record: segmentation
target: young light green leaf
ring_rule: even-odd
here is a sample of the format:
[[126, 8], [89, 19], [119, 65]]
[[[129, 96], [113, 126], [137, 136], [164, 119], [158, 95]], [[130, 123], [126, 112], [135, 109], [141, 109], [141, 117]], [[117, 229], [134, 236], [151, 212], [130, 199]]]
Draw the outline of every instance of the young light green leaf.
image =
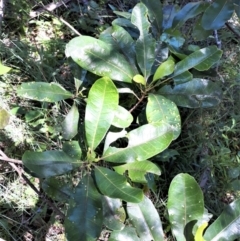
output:
[[118, 106], [116, 111], [115, 112], [114, 118], [112, 122], [112, 125], [119, 128], [125, 128], [129, 127], [129, 126], [133, 121], [133, 117], [131, 113], [123, 107], [122, 106]]
[[104, 196], [103, 199], [103, 213], [104, 221], [103, 221], [105, 226], [112, 230], [121, 230], [125, 227], [124, 223], [126, 218], [126, 214], [121, 200], [120, 199], [110, 198], [106, 196]]
[[102, 202], [102, 195], [98, 191], [91, 176], [86, 174], [82, 179], [76, 188], [74, 195], [74, 199], [75, 203], [70, 202], [64, 224], [66, 233], [68, 240], [76, 240], [87, 241], [95, 241], [100, 235], [102, 228], [103, 223]]
[[66, 116], [62, 124], [62, 134], [64, 139], [68, 140], [72, 139], [76, 134], [77, 136], [78, 130], [79, 114], [78, 109], [74, 103], [70, 111], [69, 112]]
[[201, 219], [204, 213], [204, 203], [202, 191], [197, 183], [194, 178], [187, 174], [178, 174], [172, 181], [169, 188], [168, 197], [168, 201], [167, 205], [169, 216], [169, 220], [172, 226], [172, 232], [175, 237], [178, 241], [182, 241], [191, 240], [186, 236], [185, 230], [190, 229], [191, 231], [193, 226], [197, 220]]
[[225, 23], [227, 21], [230, 19], [234, 11], [234, 5], [232, 1], [226, 0], [216, 0], [207, 8], [203, 15], [202, 20], [202, 25], [205, 30], [217, 30], [221, 28]]
[[128, 203], [127, 206], [127, 212], [129, 216], [131, 224], [136, 228], [137, 233], [140, 238], [140, 240], [163, 241], [165, 240], [161, 221], [158, 213], [156, 209], [150, 199], [145, 196], [142, 202], [136, 204], [132, 203]]
[[0, 106], [0, 129], [6, 128], [4, 127], [7, 126], [9, 122], [10, 118], [10, 114], [4, 109], [3, 110]]
[[217, 219], [208, 227], [204, 235], [204, 239], [207, 241], [224, 241], [237, 240], [240, 236], [240, 231], [239, 227], [240, 223], [240, 199], [238, 199], [227, 206]]
[[138, 74], [134, 76], [133, 79], [134, 82], [141, 84], [145, 86], [146, 85], [146, 81], [144, 77], [142, 75]]
[[167, 148], [173, 139], [173, 132], [171, 128], [166, 124], [160, 123], [155, 124], [147, 124], [140, 127], [129, 132], [127, 136], [129, 141], [128, 142], [128, 146], [124, 148], [109, 147], [104, 153], [102, 159], [109, 162], [122, 163], [127, 163], [137, 161], [143, 161], [161, 152]]
[[96, 183], [98, 187], [102, 194], [112, 198], [118, 198], [123, 200], [127, 202], [131, 202], [136, 203], [140, 202], [143, 198], [143, 193], [141, 189], [133, 187], [132, 188], [128, 182], [127, 184], [127, 180], [124, 176], [117, 173], [107, 168], [96, 166], [95, 169], [95, 173]]
[[200, 71], [202, 71], [207, 70], [221, 58], [222, 52], [223, 51], [219, 50], [216, 46], [212, 46], [204, 48], [203, 48], [197, 51], [196, 51], [176, 64], [175, 69], [173, 76], [174, 77], [175, 77], [187, 71], [192, 68], [194, 68]]
[[93, 150], [97, 147], [104, 137], [108, 130], [111, 125], [115, 115], [115, 111], [117, 110], [118, 106], [118, 93], [116, 88], [111, 79], [107, 77], [102, 77], [104, 78], [99, 79], [94, 83], [89, 92], [86, 109], [85, 116], [85, 127], [87, 142], [89, 147]]
[[60, 85], [55, 83], [35, 82], [30, 82], [26, 83], [23, 83], [18, 87], [17, 92], [18, 96], [34, 100], [46, 102], [55, 102], [70, 98], [73, 98], [73, 94], [66, 90], [61, 86]]
[[156, 42], [154, 38], [149, 33], [150, 23], [148, 20], [148, 10], [146, 6], [142, 3], [138, 3], [133, 9], [132, 13], [131, 22], [139, 29], [140, 35], [136, 43], [135, 50], [136, 48], [136, 54], [137, 62], [140, 68], [145, 79], [147, 80], [148, 78], [151, 74], [151, 69], [153, 65], [155, 58], [155, 48]]
[[124, 57], [124, 56], [114, 50], [112, 46], [100, 40], [87, 36], [81, 36], [73, 39], [67, 44], [66, 49], [66, 56], [71, 58], [78, 64], [83, 68], [97, 75], [102, 76], [108, 77], [114, 80], [126, 82], [131, 82], [134, 74], [131, 67]]
[[152, 173], [156, 175], [161, 175], [161, 172], [158, 166], [155, 164], [149, 161], [139, 161], [141, 162], [136, 162], [128, 163], [123, 165], [117, 166], [114, 167], [114, 170], [118, 173], [123, 175], [126, 172], [124, 171], [128, 171], [129, 178], [134, 182], [143, 183], [147, 183], [147, 181], [145, 177], [145, 174], [150, 173]]
[[221, 102], [222, 96], [222, 92], [221, 87], [218, 82], [213, 82], [209, 80], [197, 78], [194, 78], [192, 81], [174, 86], [174, 89], [170, 86], [165, 86], [158, 91], [157, 93], [164, 96], [169, 99], [176, 103], [176, 105], [183, 107], [193, 108], [197, 108], [201, 107], [203, 108], [212, 107], [217, 105]]
[[174, 61], [172, 59], [168, 59], [168, 60], [160, 64], [160, 65], [157, 69], [153, 77], [153, 82], [154, 82], [160, 79], [173, 73], [175, 65]]
[[124, 241], [122, 240], [127, 241], [141, 241], [137, 235], [136, 231], [135, 229], [131, 227], [125, 226], [125, 228], [123, 230], [119, 231], [115, 231], [111, 232], [111, 235], [109, 239], [107, 240], [110, 241]]
[[54, 176], [63, 174], [68, 172], [72, 170], [73, 168], [82, 164], [77, 158], [73, 157], [71, 157], [63, 151], [59, 150], [49, 150], [51, 151], [40, 152], [26, 151], [22, 157], [23, 162], [26, 167], [30, 170], [37, 176], [41, 178], [48, 178]]
[[172, 129], [173, 133], [173, 139], [175, 139], [180, 135], [181, 129], [181, 120], [180, 116], [179, 111], [175, 103], [168, 99], [160, 95], [154, 94], [149, 94], [147, 108], [146, 106], [146, 111], [147, 119], [150, 124], [161, 125], [165, 125]]
[[11, 68], [4, 65], [0, 62], [0, 75], [2, 75], [8, 73], [11, 69]]

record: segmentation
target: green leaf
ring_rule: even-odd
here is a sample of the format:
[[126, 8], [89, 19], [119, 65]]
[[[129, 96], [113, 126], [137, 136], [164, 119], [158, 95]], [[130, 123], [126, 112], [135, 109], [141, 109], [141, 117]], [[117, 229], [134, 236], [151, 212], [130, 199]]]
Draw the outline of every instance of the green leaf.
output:
[[221, 58], [222, 52], [223, 51], [219, 50], [216, 46], [212, 46], [204, 48], [203, 48], [191, 54], [187, 57], [176, 64], [175, 69], [173, 76], [174, 77], [175, 77], [187, 71], [192, 68], [194, 68], [200, 71], [202, 71], [207, 70]]
[[141, 162], [136, 162], [128, 163], [123, 165], [117, 166], [114, 167], [114, 170], [118, 173], [122, 175], [126, 172], [124, 171], [128, 171], [129, 178], [134, 182], [143, 183], [147, 183], [147, 181], [145, 177], [145, 174], [150, 173], [152, 173], [156, 175], [161, 175], [161, 172], [158, 166], [155, 164], [149, 161], [139, 161]]
[[206, 10], [203, 15], [202, 20], [202, 25], [205, 30], [217, 30], [221, 28], [225, 23], [227, 21], [230, 19], [234, 11], [234, 5], [232, 1], [226, 0], [215, 0]]
[[183, 107], [193, 108], [197, 108], [201, 107], [205, 108], [208, 107], [212, 107], [218, 105], [221, 101], [222, 95], [222, 91], [220, 86], [219, 83], [204, 79], [194, 78], [192, 81], [174, 86], [174, 89], [170, 86], [165, 86], [158, 91], [157, 93], [162, 95], [176, 103], [176, 105]]
[[121, 163], [125, 163], [137, 161], [143, 161], [161, 152], [168, 147], [173, 139], [173, 133], [171, 129], [168, 125], [164, 124], [159, 124], [155, 125], [147, 124], [140, 127], [129, 132], [127, 136], [128, 138], [128, 146], [124, 148], [109, 147], [104, 153], [102, 159], [109, 162]]
[[107, 168], [101, 167], [95, 167], [95, 176], [97, 185], [99, 189], [102, 194], [112, 198], [118, 198], [123, 200], [127, 202], [131, 202], [136, 203], [140, 202], [143, 198], [143, 193], [141, 189], [133, 187], [132, 188], [128, 182], [127, 184], [127, 179], [123, 176]]
[[184, 6], [175, 16], [173, 20], [172, 30], [170, 31], [174, 31], [175, 29], [179, 29], [188, 19], [196, 17], [198, 15], [204, 11], [209, 5], [209, 3], [199, 2], [191, 3], [189, 3], [185, 5]]
[[52, 150], [43, 152], [39, 152], [27, 151], [24, 154], [22, 158], [24, 165], [31, 171], [39, 177], [42, 178], [47, 178], [53, 176], [60, 175], [66, 173], [70, 171], [74, 168], [83, 164], [79, 160], [79, 155], [80, 153], [78, 151], [78, 155], [71, 155], [67, 154], [74, 151], [71, 151], [71, 145], [67, 145], [68, 147], [68, 153], [64, 152], [66, 151], [58, 150]]
[[55, 178], [55, 177], [44, 179], [41, 186], [45, 193], [51, 198], [60, 202], [68, 202], [70, 198], [71, 200], [73, 197], [73, 191], [69, 183], [65, 183], [64, 180]]
[[71, 157], [77, 159], [75, 160], [80, 160], [82, 155], [82, 151], [79, 145], [78, 141], [68, 141], [63, 144], [62, 150]]
[[65, 53], [67, 57], [71, 56], [74, 61], [83, 68], [97, 75], [102, 76], [108, 77], [114, 80], [120, 81], [127, 82], [131, 83], [132, 78], [134, 74], [131, 67], [124, 57], [124, 56], [119, 53], [115, 50], [114, 50], [112, 46], [100, 40], [87, 36], [81, 36], [73, 39], [67, 44]]
[[138, 65], [140, 68], [145, 79], [147, 80], [150, 75], [151, 75], [151, 71], [155, 58], [155, 48], [156, 42], [154, 38], [153, 38], [151, 34], [148, 34], [150, 26], [150, 22], [148, 20], [148, 10], [144, 4], [142, 3], [138, 3], [133, 9], [132, 13], [131, 22], [139, 29], [140, 35], [137, 41], [136, 42], [136, 56]]
[[9, 122], [10, 118], [10, 116], [8, 112], [4, 109], [3, 110], [0, 106], [0, 129], [6, 128], [4, 127], [7, 126]]
[[175, 77], [173, 77], [174, 83], [177, 85], [185, 83], [191, 81], [193, 78], [192, 72], [191, 74], [189, 71], [186, 71], [184, 72], [183, 73], [178, 75]]
[[240, 231], [239, 227], [240, 223], [240, 199], [238, 199], [227, 206], [217, 219], [208, 227], [204, 235], [204, 239], [207, 241], [231, 241], [240, 238]]
[[234, 10], [234, 5], [232, 1], [226, 0], [216, 0], [207, 8], [202, 17], [202, 25], [204, 29], [209, 30], [217, 30], [221, 28], [225, 23], [226, 22], [230, 19], [233, 14]]
[[201, 21], [202, 21], [200, 17], [195, 24], [195, 26], [193, 28], [192, 35], [195, 41], [202, 41], [208, 39], [206, 38], [212, 34], [212, 30], [205, 30], [202, 25]]
[[11, 70], [11, 68], [4, 65], [0, 62], [0, 75], [3, 75], [7, 73]]
[[[145, 6], [146, 6], [148, 10], [148, 14], [151, 22], [152, 22], [152, 27], [156, 29], [156, 33], [155, 36], [157, 36], [161, 34], [162, 29], [163, 13], [162, 9], [162, 5], [160, 1], [150, 0], [141, 0], [142, 4], [143, 2]], [[154, 29], [153, 30], [154, 32]]]
[[123, 107], [122, 106], [118, 106], [116, 111], [115, 112], [113, 122], [112, 120], [112, 125], [114, 125], [116, 127], [121, 128], [125, 128], [129, 127], [129, 126], [133, 121], [133, 117], [131, 113]]
[[194, 178], [187, 174], [179, 174], [175, 176], [170, 185], [168, 195], [168, 201], [167, 205], [169, 216], [169, 220], [172, 226], [172, 234], [176, 237], [177, 241], [182, 241], [191, 240], [187, 237], [185, 237], [187, 228], [191, 231], [194, 224], [199, 219], [201, 219], [204, 213], [204, 203], [202, 191], [197, 183]]
[[93, 179], [90, 175], [85, 175], [82, 179], [76, 188], [74, 198], [75, 203], [70, 203], [70, 207], [68, 209], [64, 224], [65, 228], [66, 235], [69, 240], [76, 240], [87, 241], [96, 241], [100, 235], [102, 228], [103, 221], [102, 204], [102, 196], [95, 187]]
[[73, 137], [77, 135], [78, 131], [79, 114], [78, 109], [74, 103], [71, 109], [67, 115], [66, 116], [62, 124], [62, 135], [64, 139], [69, 140], [73, 138]]
[[164, 239], [164, 235], [162, 227], [162, 224], [158, 213], [150, 199], [148, 199], [145, 195], [144, 198], [141, 202], [136, 204], [132, 203], [128, 203], [127, 206], [127, 212], [129, 216], [130, 220], [130, 221], [136, 229], [137, 233], [140, 238], [141, 241], [151, 240], [152, 241], [163, 241]]
[[121, 138], [126, 137], [127, 132], [125, 132], [127, 131], [123, 129], [121, 132], [108, 132], [108, 133], [105, 140], [104, 145], [104, 151], [109, 147], [111, 143], [112, 143], [118, 139]]
[[175, 103], [168, 99], [160, 95], [153, 94], [149, 94], [148, 99], [148, 103], [146, 109], [146, 111], [147, 119], [150, 124], [161, 125], [165, 125], [171, 128], [173, 132], [173, 139], [175, 139], [180, 135], [181, 129], [181, 121], [179, 111]]
[[121, 200], [119, 199], [111, 198], [104, 196], [103, 199], [103, 209], [104, 225], [110, 229], [113, 230], [121, 230], [123, 229], [125, 225], [124, 224], [126, 218], [126, 214]]
[[141, 84], [145, 86], [146, 86], [146, 81], [144, 77], [142, 75], [138, 74], [134, 76], [133, 79], [134, 82]]
[[124, 241], [122, 240], [127, 241], [141, 241], [137, 235], [136, 230], [134, 228], [130, 227], [128, 227], [126, 226], [123, 230], [119, 231], [115, 231], [111, 232], [111, 235], [109, 239], [107, 240], [110, 241]]
[[70, 98], [73, 98], [73, 94], [66, 90], [61, 86], [55, 83], [35, 82], [30, 82], [26, 83], [22, 83], [20, 87], [18, 87], [17, 92], [18, 96], [34, 100], [46, 102], [55, 102]]
[[153, 77], [153, 82], [155, 82], [157, 80], [169, 75], [173, 73], [175, 65], [174, 61], [172, 59], [168, 59], [168, 60], [160, 64], [160, 65], [157, 69]]
[[194, 237], [194, 240], [197, 241], [206, 241], [203, 237], [203, 233], [206, 228], [208, 225], [208, 223], [206, 222], [204, 223], [198, 228], [196, 233]]
[[104, 77], [99, 79], [94, 83], [89, 92], [86, 109], [85, 116], [85, 127], [87, 142], [89, 147], [93, 150], [97, 147], [104, 137], [110, 127], [115, 115], [115, 111], [117, 110], [118, 106], [118, 93], [116, 88], [112, 81], [108, 77]]
[[122, 27], [117, 25], [113, 25], [113, 29], [112, 36], [115, 41], [116, 41], [119, 48], [122, 52], [132, 68], [134, 73], [137, 74], [138, 72], [138, 70], [136, 66], [136, 60], [135, 43], [130, 34]]

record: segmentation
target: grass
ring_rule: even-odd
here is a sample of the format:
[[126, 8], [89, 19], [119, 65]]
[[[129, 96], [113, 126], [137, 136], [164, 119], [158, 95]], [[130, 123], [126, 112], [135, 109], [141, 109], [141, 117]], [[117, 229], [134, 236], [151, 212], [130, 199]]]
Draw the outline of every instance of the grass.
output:
[[[204, 193], [206, 207], [216, 218], [225, 205], [239, 196], [238, 188], [240, 173], [239, 163], [240, 161], [239, 144], [240, 117], [239, 113], [240, 105], [239, 99], [240, 75], [238, 63], [240, 63], [240, 49], [233, 35], [224, 29], [221, 33], [225, 55], [219, 69], [219, 75], [214, 81], [223, 81], [222, 86], [224, 93], [222, 102], [217, 108], [190, 110], [182, 109], [183, 127], [181, 137], [170, 146], [171, 151], [166, 152], [161, 156], [163, 173], [159, 180], [156, 193], [150, 195], [163, 220], [163, 226], [171, 241], [168, 219], [166, 211], [167, 191], [171, 180], [177, 173], [186, 172], [192, 175], [202, 186]], [[45, 105], [20, 99], [16, 95], [16, 86], [22, 82], [33, 81], [59, 82], [67, 88], [74, 89], [74, 83], [69, 82], [72, 78], [70, 70], [64, 56], [65, 40], [69, 39], [74, 35], [57, 19], [52, 19], [47, 13], [43, 18], [31, 21], [26, 27], [25, 17], [21, 27], [12, 35], [11, 25], [5, 24], [6, 31], [2, 35], [0, 55], [5, 64], [15, 69], [0, 81], [0, 106], [12, 113], [9, 125], [4, 130], [0, 130], [0, 148], [4, 150], [6, 154], [12, 157], [21, 159], [24, 150], [29, 149], [41, 151], [61, 146], [61, 138], [58, 134], [60, 124], [71, 105], [65, 102], [53, 105]], [[52, 216], [52, 211], [43, 200], [36, 195], [29, 186], [20, 179], [6, 163], [0, 161], [0, 204], [1, 208], [0, 219], [0, 237], [6, 240], [65, 240], [62, 224], [58, 217]], [[64, 17], [75, 27], [81, 26], [83, 32], [98, 35], [100, 31], [108, 26], [107, 18], [111, 19], [105, 6], [107, 1], [100, 1], [99, 6], [92, 6], [89, 14], [84, 7], [79, 8], [79, 2], [70, 5], [69, 11], [64, 11]], [[130, 6], [127, 1], [108, 1], [119, 10], [128, 10]], [[88, 16], [94, 17], [94, 14], [101, 15], [103, 24], [98, 23]], [[107, 240], [108, 231], [104, 229], [101, 240]], [[81, 17], [78, 22], [75, 17], [77, 9], [81, 11]], [[31, 119], [28, 113], [38, 113], [37, 117]], [[38, 179], [31, 178], [32, 183], [38, 187]], [[89, 29], [84, 28], [85, 25], [91, 25]], [[9, 23], [14, 20], [10, 18]], [[205, 182], [202, 177], [206, 177]]]

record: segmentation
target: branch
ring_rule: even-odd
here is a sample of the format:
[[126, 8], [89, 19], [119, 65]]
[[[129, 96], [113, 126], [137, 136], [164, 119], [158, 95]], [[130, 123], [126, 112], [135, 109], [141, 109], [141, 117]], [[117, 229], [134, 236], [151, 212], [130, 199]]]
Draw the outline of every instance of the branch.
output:
[[[12, 162], [8, 160], [20, 161], [18, 160], [12, 159], [7, 157], [7, 156], [1, 149], [0, 151], [0, 159], [3, 160], [3, 159], [8, 161], [8, 163], [18, 174], [20, 178], [24, 179], [24, 180], [35, 192], [41, 199], [45, 200], [45, 201], [48, 205], [52, 207], [52, 208], [55, 212], [57, 214], [63, 219], [65, 218], [65, 215], [56, 207], [54, 203], [53, 203], [43, 194], [34, 186], [25, 174], [23, 174], [23, 169], [18, 167]], [[20, 160], [21, 164], [23, 163]]]
[[240, 40], [240, 35], [227, 21], [225, 24], [228, 28], [231, 32], [232, 31]]
[[138, 101], [129, 111], [131, 113], [135, 110], [140, 103], [144, 100], [145, 96], [145, 94], [142, 95], [142, 96]]

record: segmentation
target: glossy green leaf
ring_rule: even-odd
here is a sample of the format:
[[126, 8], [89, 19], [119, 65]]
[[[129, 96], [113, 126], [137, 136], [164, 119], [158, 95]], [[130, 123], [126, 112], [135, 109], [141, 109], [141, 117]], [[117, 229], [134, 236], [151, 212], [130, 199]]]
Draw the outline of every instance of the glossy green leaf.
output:
[[147, 8], [148, 9], [148, 13], [150, 20], [152, 24], [153, 31], [156, 31], [155, 37], [156, 35], [156, 37], [161, 34], [162, 29], [163, 13], [162, 9], [162, 5], [160, 1], [150, 0], [141, 0], [141, 1]]
[[68, 209], [64, 224], [65, 228], [66, 235], [69, 241], [70, 240], [93, 241], [96, 241], [100, 235], [102, 228], [103, 221], [102, 204], [102, 196], [95, 187], [93, 179], [90, 175], [85, 175], [82, 179], [76, 188], [74, 195], [74, 199], [75, 203], [70, 202], [70, 206]]
[[204, 239], [207, 241], [232, 241], [237, 239], [240, 238], [240, 228], [239, 230], [240, 222], [240, 199], [238, 199], [227, 206], [217, 219], [208, 227], [204, 235]]
[[83, 68], [97, 75], [102, 76], [108, 77], [114, 80], [126, 82], [131, 82], [133, 75], [134, 75], [131, 67], [124, 57], [124, 56], [119, 53], [115, 50], [114, 50], [112, 46], [100, 40], [87, 36], [81, 36], [73, 39], [67, 44], [66, 49], [66, 56], [71, 58], [79, 65]]
[[149, 161], [139, 161], [141, 162], [136, 162], [128, 163], [123, 165], [117, 166], [114, 167], [114, 170], [118, 173], [123, 175], [126, 171], [128, 171], [128, 175], [130, 179], [134, 182], [143, 183], [147, 183], [145, 176], [148, 173], [152, 173], [156, 175], [161, 175], [161, 172], [158, 166], [155, 164]]
[[152, 241], [163, 241], [164, 239], [164, 235], [162, 227], [162, 224], [158, 213], [156, 209], [150, 199], [145, 196], [142, 202], [136, 204], [132, 203], [128, 203], [127, 206], [127, 212], [129, 216], [131, 224], [136, 228], [137, 233], [140, 238], [141, 241], [151, 240]]
[[201, 21], [202, 21], [200, 17], [196, 22], [194, 27], [193, 28], [192, 35], [195, 41], [202, 41], [208, 39], [206, 38], [212, 34], [212, 30], [205, 30], [202, 25]]
[[174, 18], [176, 14], [177, 8], [174, 4], [170, 5], [171, 4], [164, 6], [163, 9], [163, 23], [162, 21], [163, 29], [165, 30], [171, 28], [173, 21]]
[[122, 240], [127, 241], [141, 241], [137, 235], [136, 230], [134, 228], [130, 227], [128, 227], [126, 226], [123, 230], [119, 231], [115, 231], [111, 232], [111, 235], [109, 239], [107, 240], [110, 241], [124, 241]]
[[159, 123], [155, 125], [151, 124], [142, 125], [142, 126], [129, 132], [127, 136], [128, 140], [128, 146], [124, 148], [109, 147], [104, 153], [102, 158], [106, 161], [110, 162], [121, 163], [125, 163], [137, 161], [143, 161], [161, 152], [168, 147], [173, 139], [173, 133], [171, 129], [168, 125]]
[[132, 13], [131, 22], [139, 29], [140, 35], [136, 43], [135, 50], [136, 48], [136, 54], [137, 62], [146, 81], [151, 74], [151, 70], [155, 59], [155, 48], [156, 42], [152, 35], [148, 33], [149, 31], [150, 26], [150, 22], [148, 20], [148, 10], [144, 4], [142, 3], [138, 3], [133, 9]]
[[185, 83], [191, 81], [193, 79], [193, 75], [188, 71], [187, 71], [183, 72], [184, 73], [178, 75], [174, 77], [173, 78], [175, 85], [177, 85]]
[[130, 19], [122, 18], [118, 18], [112, 21], [112, 25], [117, 25], [123, 27], [129, 28], [136, 29], [136, 28], [132, 23]]
[[222, 91], [220, 86], [219, 83], [204, 79], [194, 78], [192, 81], [174, 86], [174, 89], [170, 86], [165, 86], [158, 91], [157, 93], [162, 95], [176, 103], [176, 105], [183, 107], [194, 108], [196, 108], [203, 107], [203, 108], [216, 106], [217, 105], [221, 102], [222, 96]]
[[172, 233], [178, 241], [184, 241], [191, 240], [187, 237], [185, 237], [186, 230], [189, 228], [191, 231], [194, 223], [201, 219], [204, 213], [204, 204], [203, 195], [201, 190], [195, 179], [188, 174], [178, 174], [172, 181], [169, 188], [167, 205], [169, 216], [169, 220], [171, 224]]
[[122, 202], [120, 199], [110, 198], [106, 196], [104, 196], [103, 199], [103, 209], [104, 225], [110, 229], [113, 230], [121, 230], [125, 227], [124, 223], [126, 218], [125, 208], [124, 210]]
[[10, 114], [4, 109], [3, 110], [0, 106], [0, 129], [6, 128], [4, 127], [7, 126], [9, 122], [10, 118]]
[[209, 3], [203, 2], [192, 2], [185, 5], [184, 6], [175, 16], [173, 20], [172, 28], [173, 32], [175, 29], [179, 29], [187, 20], [195, 17], [204, 11], [209, 5]]
[[230, 19], [234, 11], [234, 5], [232, 1], [226, 0], [215, 0], [206, 10], [203, 15], [202, 20], [202, 25], [205, 30], [217, 30], [221, 28], [225, 23], [227, 21]]
[[168, 60], [160, 64], [160, 65], [157, 69], [153, 77], [153, 82], [164, 77], [169, 75], [173, 73], [175, 65], [174, 61], [172, 59], [168, 59]]
[[78, 109], [74, 103], [68, 114], [66, 116], [62, 124], [62, 135], [64, 139], [69, 140], [73, 138], [73, 137], [77, 135], [78, 131], [79, 114]]
[[127, 181], [126, 177], [115, 172], [107, 168], [101, 167], [95, 167], [95, 173], [96, 183], [99, 189], [102, 194], [112, 198], [118, 198], [123, 200], [127, 202], [131, 202], [136, 203], [140, 202], [143, 198], [143, 194], [142, 190], [138, 188], [132, 187], [130, 185]]
[[79, 145], [78, 141], [69, 141], [64, 143], [62, 149], [65, 153], [71, 157], [77, 159], [75, 160], [80, 160], [82, 155], [82, 151]]
[[112, 125], [114, 125], [116, 127], [121, 128], [125, 128], [129, 127], [129, 126], [133, 121], [133, 117], [131, 113], [123, 107], [122, 106], [118, 106], [116, 111], [115, 112], [113, 122], [112, 120]]
[[130, 67], [132, 67], [134, 73], [137, 74], [138, 72], [138, 70], [136, 66], [136, 60], [135, 43], [133, 39], [129, 33], [122, 27], [117, 25], [113, 25], [113, 29], [112, 36], [113, 38], [116, 42], [119, 48], [126, 58], [130, 64]]
[[66, 90], [61, 86], [60, 85], [55, 83], [35, 82], [30, 82], [26, 83], [23, 83], [18, 87], [17, 92], [18, 96], [34, 100], [46, 102], [55, 102], [70, 98], [73, 98], [73, 94]]
[[94, 83], [89, 92], [88, 96], [86, 109], [85, 116], [85, 127], [87, 142], [89, 147], [93, 150], [97, 147], [104, 137], [110, 127], [115, 115], [115, 111], [117, 110], [118, 106], [118, 93], [116, 88], [112, 81], [108, 77], [104, 77], [99, 79]]
[[220, 51], [216, 46], [212, 46], [204, 48], [203, 48], [191, 54], [187, 57], [176, 64], [175, 69], [173, 76], [174, 77], [175, 77], [187, 71], [192, 68], [194, 68], [200, 71], [208, 70], [211, 66], [217, 62], [218, 62], [221, 57], [222, 53], [221, 49]]
[[8, 73], [11, 69], [11, 68], [4, 65], [0, 62], [0, 75], [2, 75]]
[[68, 202], [70, 198], [71, 200], [73, 197], [73, 190], [69, 183], [67, 183], [62, 179], [58, 179], [54, 177], [53, 177], [43, 180], [41, 186], [45, 193], [51, 198], [60, 202]]
[[113, 13], [119, 16], [123, 17], [127, 19], [130, 19], [131, 17], [131, 13], [127, 12], [115, 11], [113, 11]]
[[[63, 149], [68, 149], [68, 153], [62, 150], [53, 150], [41, 152], [26, 151], [22, 157], [23, 162], [25, 166], [37, 176], [41, 178], [48, 178], [53, 176], [60, 175], [66, 173], [70, 171], [74, 168], [83, 164], [78, 160], [80, 160], [80, 156], [81, 154], [79, 150], [77, 155], [69, 154], [72, 153], [76, 153], [76, 149], [75, 145], [70, 145], [70, 144], [66, 146], [63, 146]], [[71, 146], [73, 146], [73, 150], [71, 150]]]
[[181, 129], [181, 120], [178, 108], [175, 103], [168, 99], [163, 96], [155, 94], [149, 94], [148, 99], [146, 110], [147, 119], [150, 124], [161, 125], [165, 125], [172, 129], [173, 133], [173, 139], [175, 139], [180, 135]]

